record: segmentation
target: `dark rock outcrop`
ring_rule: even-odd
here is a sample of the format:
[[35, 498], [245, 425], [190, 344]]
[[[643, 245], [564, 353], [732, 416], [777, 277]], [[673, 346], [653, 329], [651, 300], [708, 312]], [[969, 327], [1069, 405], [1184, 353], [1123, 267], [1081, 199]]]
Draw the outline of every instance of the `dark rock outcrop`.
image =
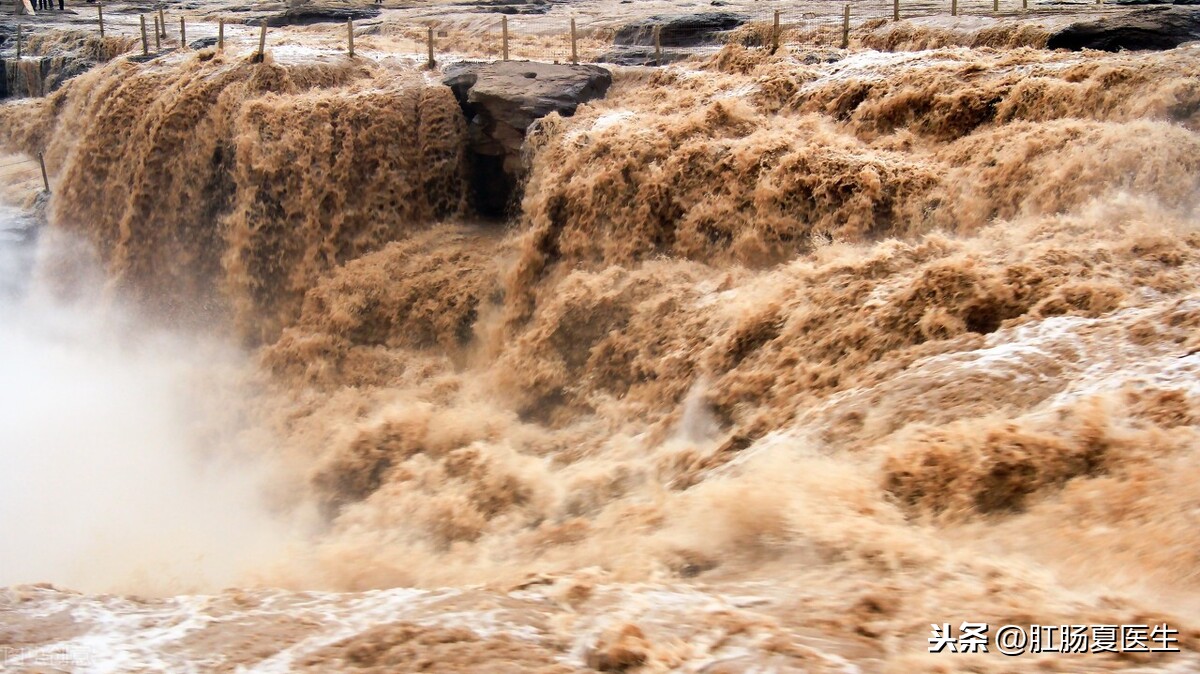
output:
[[218, 43], [218, 38], [214, 36], [204, 37], [193, 41], [189, 43], [189, 48], [193, 50], [199, 50], [216, 46]]
[[611, 73], [604, 68], [590, 65], [563, 65], [534, 62], [502, 61], [486, 63], [460, 63], [447, 67], [443, 82], [452, 89], [468, 121], [468, 127], [475, 209], [481, 214], [494, 217], [505, 215], [513, 205], [525, 171], [521, 151], [526, 132], [534, 121], [555, 111], [564, 116], [572, 116], [580, 104], [603, 97], [612, 83]]
[[596, 58], [596, 62], [627, 66], [647, 66], [664, 65], [685, 60], [693, 55], [691, 51], [674, 49], [663, 49], [659, 57], [653, 47], [635, 46], [622, 46], [618, 45]]
[[1125, 6], [1164, 5], [1200, 5], [1200, 0], [1106, 0], [1106, 4]]
[[257, 25], [264, 21], [271, 27], [277, 27], [293, 25], [310, 25], [320, 23], [344, 23], [348, 19], [359, 20], [377, 17], [381, 10], [377, 7], [358, 7], [307, 5], [293, 6], [281, 12], [265, 16], [261, 19], [247, 19], [245, 23]]
[[1171, 49], [1184, 43], [1200, 39], [1200, 9], [1180, 7], [1155, 7], [1131, 11], [1127, 14], [1108, 16], [1092, 21], [1072, 24], [1053, 34], [1048, 40], [1047, 47], [1051, 49], [1069, 49], [1073, 50], [1092, 49], [1108, 51], [1131, 50], [1160, 50]]
[[177, 48], [171, 47], [165, 47], [157, 51], [151, 49], [149, 53], [143, 54], [140, 50], [127, 56], [127, 60], [134, 63], [146, 63], [154, 60], [164, 55], [175, 52]]
[[[123, 48], [116, 41], [106, 42], [86, 31], [60, 31], [54, 40], [31, 40], [31, 31], [25, 33], [27, 39], [23, 42], [22, 58], [6, 57], [0, 60], [0, 98], [44, 96], [58, 89], [69, 80], [90, 69], [99, 63], [119, 55]], [[15, 27], [0, 24], [0, 39], [5, 49], [15, 50]]]
[[484, 13], [498, 13], [510, 15], [542, 15], [548, 12], [552, 4], [550, 0], [479, 0], [468, 4], [474, 11]]
[[667, 16], [656, 16], [625, 25], [618, 30], [614, 38], [614, 45], [654, 46], [654, 26], [660, 26], [660, 41], [663, 47], [690, 47], [723, 43], [725, 33], [744, 24], [749, 19], [744, 15], [727, 12], [711, 12], [698, 14]]
[[92, 68], [96, 62], [69, 54], [68, 56], [31, 56], [20, 59], [6, 58], [0, 60], [0, 98], [15, 97], [34, 97], [43, 96], [60, 88], [66, 81]]
[[51, 61], [47, 56], [37, 58], [8, 58], [0, 59], [0, 97], [35, 97], [47, 94], [46, 79], [50, 71]]

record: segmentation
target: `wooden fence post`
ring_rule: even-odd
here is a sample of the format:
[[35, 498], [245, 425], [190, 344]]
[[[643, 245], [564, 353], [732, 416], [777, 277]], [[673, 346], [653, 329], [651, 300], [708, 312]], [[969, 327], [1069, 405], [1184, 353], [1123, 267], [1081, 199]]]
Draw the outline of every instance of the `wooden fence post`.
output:
[[44, 155], [42, 152], [38, 152], [38, 157], [41, 169], [45, 190], [48, 194], [50, 191], [50, 185], [49, 187], [47, 172], [44, 159]]
[[843, 15], [842, 36], [842, 49], [849, 49], [849, 40], [850, 24], [851, 8], [850, 4], [845, 4]]
[[951, 0], [951, 16], [958, 16], [958, 0]]
[[661, 25], [656, 24], [653, 30], [653, 34], [655, 46], [655, 55], [656, 65], [661, 67], [662, 63], [661, 36]]
[[181, 42], [181, 49], [185, 49], [187, 46], [185, 17], [181, 15], [180, 20]]
[[155, 48], [156, 52], [161, 51], [161, 38], [159, 21], [157, 15], [154, 19], [154, 26]]
[[578, 63], [577, 41], [576, 22], [574, 16], [570, 20], [571, 53], [571, 61], [574, 65]]
[[16, 30], [16, 58], [19, 59], [22, 57], [22, 26], [18, 23]]
[[141, 13], [140, 18], [141, 34], [143, 49], [143, 56], [148, 56], [149, 53], [146, 26], [145, 15]]
[[225, 23], [223, 17], [219, 19], [218, 38], [218, 50], [224, 50], [224, 25]]
[[103, 10], [103, 4], [99, 2], [97, 3], [98, 15], [99, 32], [102, 39], [105, 35], [104, 27]]
[[160, 32], [160, 36], [163, 40], [167, 37], [165, 23], [165, 17], [163, 7], [160, 5], [158, 9], [158, 16]]
[[509, 42], [508, 19], [506, 14], [502, 18], [502, 58], [505, 62], [509, 60]]
[[267, 22], [264, 18], [261, 23], [259, 46], [256, 58], [258, 62], [262, 62], [265, 58], [265, 46], [267, 30]]
[[772, 53], [778, 51], [780, 44], [780, 21], [781, 11], [777, 9], [774, 11], [772, 35]]
[[893, 21], [900, 21], [900, 0], [893, 0]]
[[994, 14], [998, 14], [1000, 9], [999, 4], [999, 0], [993, 0], [993, 12]]
[[354, 35], [352, 18], [348, 18], [347, 21], [348, 53], [349, 57], [353, 58], [355, 54], [354, 51]]
[[431, 70], [436, 67], [436, 62], [434, 56], [434, 30], [432, 26], [429, 26], [427, 36], [427, 48], [428, 56], [427, 67]]

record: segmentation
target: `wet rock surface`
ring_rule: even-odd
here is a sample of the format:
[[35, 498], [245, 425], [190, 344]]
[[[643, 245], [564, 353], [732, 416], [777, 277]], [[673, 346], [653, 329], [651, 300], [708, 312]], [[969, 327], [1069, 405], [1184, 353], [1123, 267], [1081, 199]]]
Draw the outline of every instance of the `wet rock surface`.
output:
[[511, 15], [543, 15], [548, 13], [553, 3], [549, 0], [480, 0], [476, 2], [465, 3], [464, 7], [470, 8], [466, 11], [482, 13], [497, 13]]
[[694, 54], [690, 51], [673, 49], [663, 49], [659, 55], [654, 47], [634, 46], [615, 46], [597, 58], [597, 62], [626, 66], [646, 66], [665, 65], [686, 60]]
[[1160, 50], [1171, 49], [1190, 41], [1200, 39], [1200, 9], [1180, 7], [1152, 7], [1116, 16], [1104, 17], [1091, 21], [1072, 24], [1052, 35], [1047, 42], [1047, 48], [1076, 50], [1093, 49], [1106, 51], [1135, 50]]
[[446, 67], [443, 82], [452, 89], [467, 119], [472, 162], [472, 177], [476, 208], [482, 215], [501, 216], [513, 203], [516, 191], [524, 172], [521, 151], [527, 129], [536, 120], [554, 112], [564, 116], [572, 116], [580, 104], [603, 97], [612, 83], [611, 72], [599, 66], [554, 64], [532, 62], [503, 61], [487, 63], [462, 63]]
[[0, 59], [0, 98], [43, 96], [58, 89], [68, 80], [88, 70], [96, 65], [96, 61], [75, 55], [63, 56], [26, 56], [22, 58], [8, 58]]
[[729, 12], [709, 12], [699, 14], [655, 16], [625, 25], [618, 30], [614, 38], [614, 45], [627, 45], [654, 46], [654, 28], [659, 25], [661, 45], [665, 47], [688, 47], [721, 43], [725, 33], [744, 24], [749, 19], [745, 15]]
[[381, 10], [376, 6], [364, 7], [314, 5], [301, 5], [287, 9], [260, 19], [247, 19], [247, 22], [257, 24], [264, 20], [269, 27], [279, 27], [293, 25], [309, 25], [321, 23], [344, 23], [347, 19], [358, 20], [368, 19], [379, 16]]
[[1200, 6], [1200, 0], [1111, 0], [1108, 4], [1123, 6], [1168, 5], [1196, 5]]

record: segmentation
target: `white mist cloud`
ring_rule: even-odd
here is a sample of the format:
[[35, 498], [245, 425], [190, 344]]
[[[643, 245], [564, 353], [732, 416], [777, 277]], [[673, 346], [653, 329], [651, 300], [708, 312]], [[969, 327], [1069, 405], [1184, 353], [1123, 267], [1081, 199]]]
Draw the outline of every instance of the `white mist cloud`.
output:
[[[82, 286], [92, 290], [68, 305], [34, 289], [23, 298], [0, 296], [0, 585], [43, 581], [87, 591], [125, 591], [145, 594], [210, 590], [245, 580], [246, 573], [277, 560], [289, 541], [287, 528], [266, 512], [258, 497], [265, 471], [232, 452], [222, 413], [237, 413], [236, 389], [222, 373], [239, 371], [238, 356], [231, 350], [198, 338], [164, 333], [138, 323], [116, 306], [99, 301], [100, 276], [92, 272]], [[11, 281], [24, 265], [10, 252], [0, 258], [0, 277]]]

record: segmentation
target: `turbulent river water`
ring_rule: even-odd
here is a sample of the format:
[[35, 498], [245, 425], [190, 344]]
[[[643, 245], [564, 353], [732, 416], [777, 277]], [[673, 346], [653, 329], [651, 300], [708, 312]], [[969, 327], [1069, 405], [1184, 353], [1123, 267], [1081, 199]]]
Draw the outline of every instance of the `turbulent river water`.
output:
[[[49, 97], [0, 106], [9, 151], [44, 152], [56, 184], [41, 237], [24, 246], [0, 229], [0, 523], [0, 646], [6, 668], [73, 671], [824, 672], [1195, 671], [1200, 665], [1200, 509], [1197, 431], [1200, 426], [1200, 51], [1192, 45], [1161, 53], [1080, 54], [1031, 49], [948, 48], [908, 53], [858, 51], [831, 62], [729, 47], [710, 58], [660, 70], [619, 69], [607, 98], [541, 122], [526, 140], [531, 169], [519, 212], [509, 223], [477, 224], [468, 212], [466, 125], [450, 90], [405, 63], [329, 58], [264, 62], [209, 52], [103, 64]], [[1179, 653], [929, 653], [931, 623], [1008, 625], [1169, 625]]]

